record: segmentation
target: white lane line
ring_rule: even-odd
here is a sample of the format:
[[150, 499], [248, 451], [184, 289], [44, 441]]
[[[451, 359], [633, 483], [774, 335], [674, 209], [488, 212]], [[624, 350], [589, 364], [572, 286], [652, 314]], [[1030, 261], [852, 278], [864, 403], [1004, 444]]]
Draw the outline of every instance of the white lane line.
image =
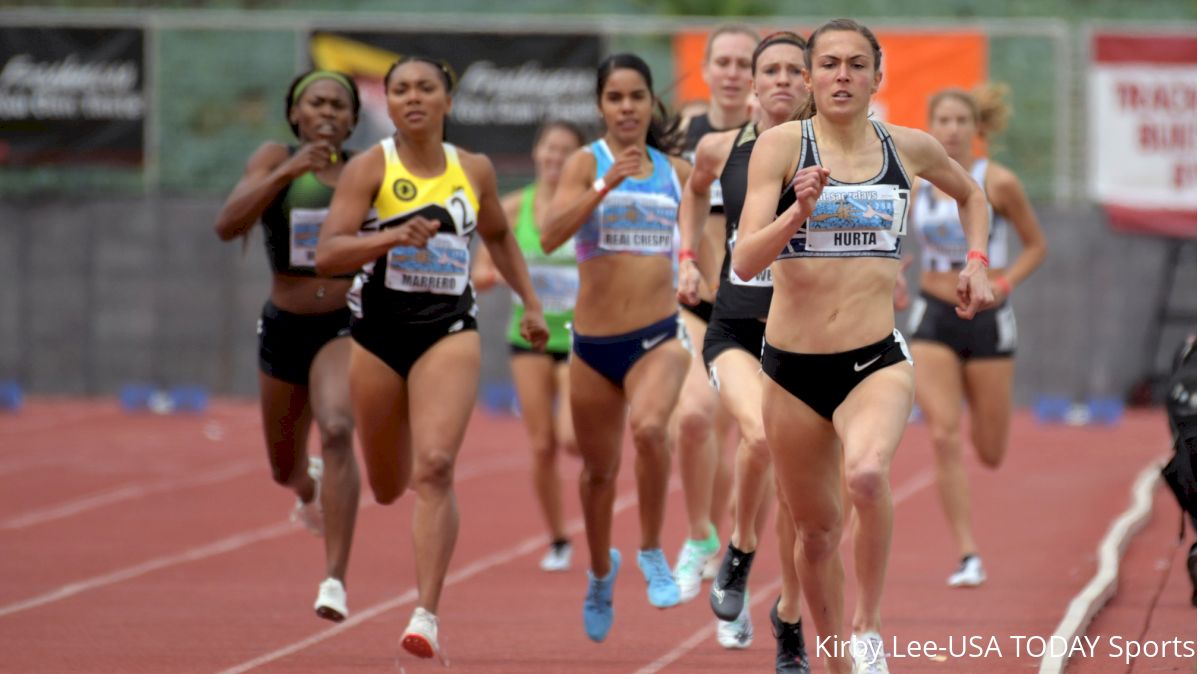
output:
[[[1132, 499], [1130, 507], [1112, 522], [1108, 531], [1098, 547], [1098, 561], [1096, 573], [1085, 587], [1069, 603], [1065, 614], [1051, 638], [1061, 638], [1068, 643], [1083, 635], [1092, 620], [1102, 607], [1116, 592], [1120, 567], [1120, 560], [1133, 536], [1143, 527], [1149, 518], [1152, 507], [1154, 487], [1160, 478], [1161, 460], [1156, 458], [1140, 472], [1132, 487]], [[1051, 654], [1052, 649], [1047, 649], [1039, 667], [1039, 674], [1059, 674], [1065, 670], [1069, 658], [1069, 654]]]
[[[241, 674], [298, 652], [332, 638], [354, 627], [391, 610], [416, 601], [417, 597], [417, 588], [409, 588], [404, 593], [359, 612], [341, 623], [259, 657], [223, 670], [218, 674]], [[490, 569], [507, 563], [545, 547], [545, 534], [540, 533], [514, 546], [472, 562], [466, 566], [451, 573], [446, 578], [445, 587], [450, 587]], [[635, 489], [617, 497], [614, 503], [614, 515], [637, 504], [637, 495]], [[569, 534], [578, 534], [584, 527], [581, 517], [570, 522], [566, 528]], [[670, 482], [668, 493], [677, 491], [681, 484], [676, 478]]]
[[[696, 647], [715, 634], [714, 622], [710, 621], [707, 625], [697, 630], [674, 648], [651, 663], [637, 670], [634, 674], [655, 674], [683, 657]], [[893, 490], [893, 509], [934, 482], [934, 473], [932, 469], [924, 469]], [[777, 577], [770, 581], [761, 589], [755, 589], [751, 607], [776, 597], [776, 591], [781, 585], [781, 578]]]
[[258, 470], [263, 465], [261, 460], [248, 460], [227, 465], [212, 471], [182, 478], [172, 478], [147, 484], [130, 484], [106, 492], [102, 492], [49, 507], [25, 513], [0, 521], [0, 530], [23, 529], [34, 525], [64, 518], [100, 507], [135, 499], [153, 494], [218, 483]]
[[[289, 521], [239, 533], [202, 546], [191, 548], [180, 553], [154, 558], [141, 563], [105, 574], [70, 583], [43, 594], [6, 605], [0, 606], [0, 618], [62, 600], [89, 591], [108, 586], [166, 568], [215, 556], [237, 550], [253, 544], [301, 531], [296, 525]], [[463, 480], [498, 472], [510, 467], [527, 465], [528, 457], [523, 455], [519, 457], [502, 457], [469, 465], [458, 471], [457, 480]], [[370, 497], [365, 497], [360, 503], [360, 510], [376, 504]]]

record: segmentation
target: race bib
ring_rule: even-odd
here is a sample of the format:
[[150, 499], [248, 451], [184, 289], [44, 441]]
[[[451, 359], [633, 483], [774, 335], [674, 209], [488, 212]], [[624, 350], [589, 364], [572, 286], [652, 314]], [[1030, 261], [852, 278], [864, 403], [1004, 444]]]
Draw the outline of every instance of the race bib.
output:
[[899, 237], [905, 235], [908, 198], [908, 191], [890, 185], [870, 186], [829, 186], [824, 189], [805, 227], [806, 250], [820, 252], [893, 251], [897, 249]]
[[428, 240], [425, 247], [399, 246], [391, 249], [388, 254], [385, 284], [388, 289], [404, 292], [421, 292], [456, 296], [465, 293], [469, 276], [470, 258], [467, 238], [445, 233], [439, 233]]
[[[762, 271], [751, 279], [745, 280], [738, 276], [730, 263], [728, 277], [732, 285], [747, 287], [764, 287], [769, 288], [773, 287], [772, 267], [769, 265]], [[733, 250], [737, 239], [738, 230], [734, 229], [729, 241], [727, 255], [732, 259]]]
[[445, 206], [453, 221], [457, 231], [460, 236], [468, 234], [475, 229], [477, 221], [477, 213], [464, 189], [460, 188], [453, 192], [446, 202]]
[[[578, 292], [579, 284], [578, 270], [573, 266], [535, 265], [529, 265], [529, 272], [534, 289], [542, 304], [544, 311], [548, 313], [561, 313], [573, 310]], [[521, 298], [514, 293], [514, 303], [521, 304]]]
[[723, 189], [719, 180], [714, 180], [710, 187], [710, 207], [723, 207]]
[[606, 197], [600, 208], [599, 247], [609, 251], [634, 252], [642, 254], [668, 254], [672, 253], [678, 203], [665, 195], [628, 192], [613, 192]]
[[328, 214], [328, 209], [301, 209], [295, 208], [290, 210], [289, 223], [289, 265], [294, 268], [315, 269], [315, 253], [317, 246], [321, 224]]

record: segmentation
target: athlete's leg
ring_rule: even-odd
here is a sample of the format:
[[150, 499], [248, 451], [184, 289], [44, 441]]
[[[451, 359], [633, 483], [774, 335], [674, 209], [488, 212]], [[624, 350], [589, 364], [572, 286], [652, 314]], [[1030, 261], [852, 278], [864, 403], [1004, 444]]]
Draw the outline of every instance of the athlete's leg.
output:
[[325, 345], [318, 353], [310, 369], [310, 389], [312, 410], [320, 436], [324, 469], [323, 482], [320, 497], [324, 515], [327, 576], [344, 581], [346, 573], [360, 496], [360, 479], [353, 447], [353, 414], [350, 399], [349, 368], [351, 338], [338, 338]]
[[418, 586], [418, 606], [437, 614], [446, 573], [456, 541], [459, 527], [459, 516], [453, 486], [455, 464], [477, 396], [481, 360], [479, 333], [473, 329], [446, 336], [434, 344], [414, 364], [409, 376], [410, 406], [414, 463], [412, 486], [416, 499], [413, 515], [413, 537]]
[[975, 554], [976, 546], [971, 529], [969, 487], [963, 459], [961, 423], [963, 404], [963, 367], [957, 355], [947, 346], [932, 341], [915, 341], [911, 347], [915, 365], [916, 385], [916, 400], [926, 421], [934, 447], [936, 478], [943, 511], [960, 555]]
[[521, 353], [512, 355], [511, 367], [514, 384], [520, 405], [522, 418], [530, 440], [533, 460], [532, 465], [533, 486], [552, 541], [566, 538], [562, 510], [561, 488], [557, 470], [554, 407], [554, 392], [556, 388], [555, 363], [548, 355], [532, 353], [528, 354]]

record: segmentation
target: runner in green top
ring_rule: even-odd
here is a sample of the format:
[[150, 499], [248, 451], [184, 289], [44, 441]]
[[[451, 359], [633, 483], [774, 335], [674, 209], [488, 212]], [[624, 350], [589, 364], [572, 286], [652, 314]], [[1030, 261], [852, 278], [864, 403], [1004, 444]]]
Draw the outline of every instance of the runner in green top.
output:
[[[551, 546], [539, 565], [545, 571], [564, 571], [570, 568], [571, 545], [566, 535], [557, 465], [558, 447], [573, 455], [577, 454], [568, 402], [567, 361], [571, 346], [568, 324], [572, 318], [578, 280], [574, 243], [569, 241], [547, 254], [540, 246], [538, 225], [554, 194], [566, 158], [585, 142], [581, 131], [569, 123], [554, 121], [545, 124], [539, 129], [534, 145], [535, 183], [504, 197], [502, 204], [527, 263], [535, 289], [542, 304], [550, 336], [544, 353], [535, 353], [520, 335], [518, 330], [524, 309], [515, 297], [508, 333], [513, 381], [533, 450], [533, 482], [551, 537]], [[475, 260], [472, 282], [477, 292], [484, 292], [501, 280], [485, 250], [481, 249]]]

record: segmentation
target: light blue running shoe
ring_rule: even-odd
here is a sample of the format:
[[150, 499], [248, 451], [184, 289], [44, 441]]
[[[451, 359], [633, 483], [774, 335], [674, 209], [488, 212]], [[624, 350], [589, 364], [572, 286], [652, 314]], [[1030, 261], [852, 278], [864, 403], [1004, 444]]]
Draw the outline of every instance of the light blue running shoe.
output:
[[587, 573], [589, 581], [588, 588], [583, 608], [583, 618], [585, 630], [588, 638], [596, 642], [603, 642], [608, 634], [612, 625], [614, 616], [612, 605], [614, 584], [621, 564], [621, 555], [617, 549], [610, 548], [611, 568], [607, 578], [597, 579], [589, 568]]
[[672, 607], [680, 603], [681, 595], [679, 586], [676, 581], [661, 549], [660, 548], [639, 551], [638, 563], [647, 583], [647, 594], [651, 605], [660, 608], [667, 608]]

